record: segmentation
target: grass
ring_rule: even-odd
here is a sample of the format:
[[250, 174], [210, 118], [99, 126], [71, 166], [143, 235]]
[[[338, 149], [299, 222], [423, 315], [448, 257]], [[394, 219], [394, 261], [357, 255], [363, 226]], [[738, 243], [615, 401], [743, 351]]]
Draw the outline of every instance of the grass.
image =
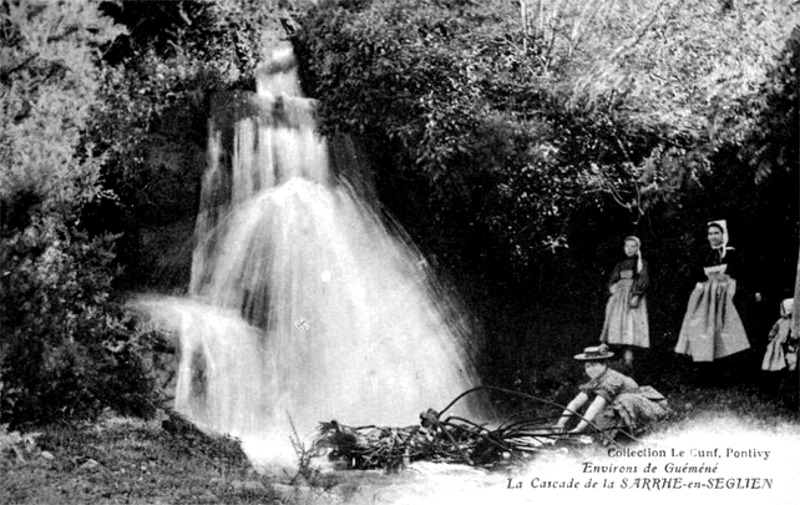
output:
[[114, 417], [107, 417], [95, 424], [79, 426], [53, 426], [45, 428], [36, 438], [37, 448], [11, 457], [0, 458], [0, 469], [3, 485], [0, 489], [0, 503], [17, 504], [96, 504], [128, 503], [135, 504], [278, 503], [278, 495], [266, 479], [254, 472], [244, 456], [235, 450], [223, 450], [206, 441], [173, 434], [162, 428], [160, 422]]
[[[633, 368], [625, 367], [620, 360], [612, 361], [611, 367], [632, 377], [641, 385], [652, 386], [667, 397], [671, 412], [662, 429], [690, 424], [696, 419], [709, 418], [736, 417], [753, 426], [768, 428], [772, 426], [785, 426], [800, 434], [800, 412], [798, 408], [798, 387], [800, 383], [798, 372], [767, 373], [760, 370], [760, 353], [752, 350], [702, 366], [696, 366], [688, 357], [676, 355], [671, 349], [653, 349], [637, 352]], [[515, 374], [513, 388], [536, 398], [565, 405], [577, 394], [579, 385], [588, 380], [583, 371], [583, 367], [569, 356], [551, 354], [541, 356], [541, 361], [530, 363]], [[560, 414], [559, 409], [547, 406], [542, 402], [512, 399], [499, 405], [506, 414], [532, 412], [554, 418]]]
[[[0, 428], [0, 504], [28, 505], [57, 504], [269, 504], [273, 503], [294, 504], [341, 502], [360, 487], [359, 476], [314, 475], [319, 478], [309, 480], [300, 467], [278, 477], [258, 474], [251, 466], [237, 444], [227, 439], [206, 437], [159, 420], [146, 421], [107, 415], [94, 423], [75, 426], [52, 426], [44, 428], [36, 435], [9, 434]], [[797, 411], [798, 374], [745, 374], [748, 365], [734, 360], [711, 369], [711, 380], [701, 384], [692, 364], [678, 357], [654, 351], [639, 357], [635, 369], [628, 372], [642, 384], [653, 385], [668, 397], [673, 413], [668, 423], [673, 426], [718, 413], [735, 415], [767, 430], [772, 426], [787, 426], [800, 432], [800, 416]], [[520, 376], [519, 390], [552, 401], [564, 403], [575, 393], [574, 387], [585, 379], [581, 371], [568, 357]]]

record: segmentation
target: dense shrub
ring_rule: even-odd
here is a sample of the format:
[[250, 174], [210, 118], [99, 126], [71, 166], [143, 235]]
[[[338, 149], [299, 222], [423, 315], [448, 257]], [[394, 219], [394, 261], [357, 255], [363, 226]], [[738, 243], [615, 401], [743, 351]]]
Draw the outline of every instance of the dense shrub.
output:
[[163, 251], [142, 251], [141, 230], [178, 221], [189, 222], [196, 206], [196, 189], [203, 168], [209, 96], [215, 92], [233, 87], [254, 88], [254, 69], [277, 36], [265, 34], [265, 26], [275, 27], [286, 13], [284, 2], [217, 0], [212, 2], [66, 1], [39, 3], [22, 0], [2, 3], [0, 18], [3, 57], [0, 62], [0, 193], [0, 241], [2, 269], [0, 360], [0, 413], [3, 422], [15, 424], [92, 416], [105, 407], [145, 415], [153, 409], [152, 378], [145, 367], [153, 335], [139, 331], [115, 290], [165, 282], [157, 270], [142, 263]]
[[143, 358], [148, 349], [147, 341], [139, 338], [133, 320], [111, 296], [111, 283], [115, 274], [111, 246], [114, 237], [88, 238], [85, 233], [68, 227], [54, 217], [38, 217], [22, 231], [4, 240], [0, 256], [4, 273], [0, 296], [3, 337], [0, 347], [2, 359], [0, 363], [0, 419], [13, 425], [77, 418], [91, 418], [107, 406], [122, 412], [146, 416], [155, 409], [152, 382]]
[[718, 153], [728, 145], [740, 146], [753, 125], [766, 75], [798, 17], [798, 8], [785, 1], [756, 1], [730, 12], [713, 3], [669, 1], [615, 2], [494, 2], [376, 0], [369, 2], [326, 1], [302, 17], [294, 41], [305, 67], [304, 82], [310, 94], [321, 99], [320, 116], [324, 130], [361, 135], [375, 156], [376, 179], [387, 204], [424, 244], [437, 253], [460, 259], [477, 256], [477, 264], [495, 263], [522, 284], [535, 280], [542, 255], [568, 245], [572, 224], [585, 207], [612, 214], [627, 230], [641, 232], [660, 203], [676, 207], [682, 194], [699, 188], [700, 179], [713, 172], [720, 160]]
[[92, 119], [89, 134], [93, 151], [105, 156], [101, 171], [106, 187], [113, 190], [117, 200], [112, 204], [95, 205], [85, 214], [87, 227], [121, 233], [120, 262], [127, 266], [118, 286], [130, 289], [182, 289], [188, 278], [187, 250], [191, 241], [191, 227], [183, 226], [184, 236], [172, 238], [174, 242], [185, 241], [174, 262], [182, 265], [164, 271], [153, 267], [162, 251], [147, 251], [145, 236], [157, 227], [167, 227], [179, 221], [190, 222], [197, 208], [200, 182], [206, 161], [206, 142], [210, 99], [215, 92], [236, 89], [255, 90], [255, 71], [263, 56], [281, 38], [280, 17], [288, 15], [283, 2], [276, 0], [159, 1], [147, 2], [125, 0], [100, 3], [101, 10], [128, 30], [105, 48], [103, 59], [104, 78], [100, 92], [104, 102]]
[[101, 104], [97, 94], [102, 81], [98, 65], [100, 48], [122, 33], [121, 29], [100, 15], [92, 2], [65, 2], [37, 3], [21, 1], [4, 3], [0, 10], [3, 59], [0, 65], [0, 121], [4, 125], [0, 135], [0, 319], [0, 414], [2, 422], [14, 425], [91, 416], [107, 406], [142, 414], [152, 410], [150, 381], [140, 361], [142, 349], [136, 347], [132, 324], [111, 295], [111, 284], [116, 274], [113, 248], [115, 236], [105, 234], [89, 235], [83, 228], [83, 211], [89, 203], [114, 199], [101, 182], [102, 153], [94, 154], [83, 138], [90, 116]]

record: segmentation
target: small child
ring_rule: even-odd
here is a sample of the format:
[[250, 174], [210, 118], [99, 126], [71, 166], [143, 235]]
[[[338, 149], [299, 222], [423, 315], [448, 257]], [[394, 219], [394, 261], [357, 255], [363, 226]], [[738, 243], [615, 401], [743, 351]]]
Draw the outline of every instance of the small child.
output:
[[639, 434], [651, 423], [664, 418], [668, 413], [666, 398], [649, 385], [641, 387], [631, 378], [610, 368], [607, 361], [614, 355], [604, 343], [599, 346], [586, 348], [583, 353], [573, 356], [576, 360], [584, 362], [584, 369], [590, 380], [579, 387], [580, 391], [570, 402], [555, 425], [556, 430], [563, 431], [570, 418], [589, 401], [592, 400], [583, 415], [569, 433], [582, 433], [590, 426], [599, 432], [606, 435], [608, 440], [613, 440], [621, 431], [633, 435]]
[[769, 342], [762, 363], [762, 370], [767, 371], [780, 371], [786, 369], [793, 372], [796, 368], [798, 344], [798, 338], [791, 334], [791, 323], [794, 299], [788, 298], [781, 301], [780, 312], [780, 318], [774, 324], [769, 333]]

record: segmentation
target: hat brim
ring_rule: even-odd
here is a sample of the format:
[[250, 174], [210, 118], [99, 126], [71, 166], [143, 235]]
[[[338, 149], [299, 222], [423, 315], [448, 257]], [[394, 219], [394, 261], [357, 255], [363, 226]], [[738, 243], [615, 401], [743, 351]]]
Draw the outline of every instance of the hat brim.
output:
[[574, 356], [574, 359], [580, 361], [602, 361], [610, 359], [614, 356], [613, 352], [609, 351], [601, 354], [594, 354], [588, 355], [585, 353], [581, 353]]

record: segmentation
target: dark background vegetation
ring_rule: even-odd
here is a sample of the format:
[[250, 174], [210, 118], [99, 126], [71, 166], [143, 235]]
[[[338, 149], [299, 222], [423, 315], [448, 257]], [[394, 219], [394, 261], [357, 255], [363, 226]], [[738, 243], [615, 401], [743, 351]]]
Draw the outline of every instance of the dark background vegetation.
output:
[[[659, 11], [649, 2], [593, 2], [584, 10], [529, 1], [527, 12], [513, 2], [342, 2], [327, 2], [303, 15], [293, 40], [303, 62], [307, 92], [322, 99], [320, 114], [323, 130], [355, 134], [369, 146], [380, 202], [401, 222], [478, 314], [487, 343], [483, 356], [492, 380], [508, 383], [520, 370], [526, 374], [598, 340], [606, 297], [605, 278], [620, 256], [624, 236], [639, 235], [653, 275], [649, 309], [654, 350], [667, 351], [674, 345], [699, 254], [706, 245], [705, 222], [725, 217], [749, 275], [741, 280], [740, 300], [756, 349], [764, 346], [766, 328], [775, 319], [779, 300], [792, 294], [798, 240], [797, 99], [798, 31], [774, 17], [776, 4], [755, 2], [731, 11], [715, 3], [675, 2]], [[753, 52], [770, 49], [759, 44], [755, 23], [759, 29], [790, 35], [777, 42], [768, 63]], [[757, 291], [764, 295], [761, 304], [751, 303]]]
[[[90, 418], [106, 407], [147, 416], [158, 404], [148, 356], [164, 339], [138, 325], [123, 303], [132, 291], [186, 292], [199, 181], [203, 170], [210, 99], [218, 91], [254, 88], [254, 71], [275, 42], [290, 41], [299, 57], [306, 94], [319, 100], [319, 125], [326, 134], [351, 136], [368, 158], [365, 164], [384, 213], [402, 225], [467, 311], [484, 346], [478, 360], [486, 382], [536, 391], [563, 378], [562, 361], [599, 337], [606, 297], [605, 276], [622, 255], [623, 237], [638, 234], [654, 277], [649, 297], [652, 350], [642, 363], [663, 383], [686, 370], [672, 352], [709, 220], [725, 218], [748, 272], [738, 296], [755, 349], [762, 348], [781, 299], [792, 295], [798, 252], [798, 138], [798, 7], [789, 1], [713, 2], [672, 1], [520, 2], [450, 0], [274, 1], [141, 2], [116, 0], [103, 2], [5, 3], [0, 8], [0, 103], [4, 128], [0, 135], [0, 324], [0, 422], [21, 425], [68, 418]], [[757, 352], [741, 373], [755, 375]], [[760, 305], [752, 301], [755, 291], [764, 294]]]

